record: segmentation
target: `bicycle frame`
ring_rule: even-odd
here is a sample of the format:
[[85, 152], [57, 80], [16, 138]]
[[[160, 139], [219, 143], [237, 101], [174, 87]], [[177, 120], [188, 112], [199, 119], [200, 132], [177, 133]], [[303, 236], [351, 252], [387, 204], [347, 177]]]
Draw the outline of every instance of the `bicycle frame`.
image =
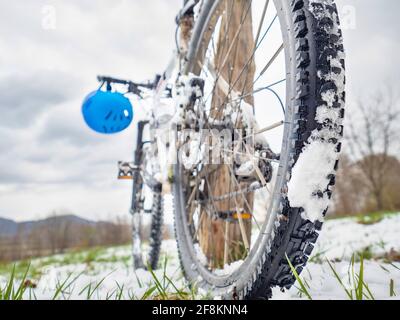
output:
[[[128, 85], [129, 87], [128, 91], [142, 98], [140, 87], [153, 90], [151, 97], [152, 101], [148, 119], [137, 122], [137, 131], [136, 148], [134, 152], [134, 158], [132, 178], [133, 182], [131, 209], [132, 214], [141, 210], [137, 197], [138, 191], [142, 188], [144, 183], [152, 189], [158, 189], [169, 184], [169, 164], [174, 160], [167, 156], [174, 153], [168, 151], [172, 145], [168, 139], [160, 139], [160, 136], [165, 137], [165, 135], [157, 135], [155, 130], [160, 129], [157, 123], [157, 116], [154, 111], [161, 104], [161, 100], [165, 94], [170, 84], [174, 85], [178, 79], [181, 71], [182, 61], [186, 53], [181, 49], [188, 48], [190, 38], [187, 34], [191, 32], [194, 23], [189, 23], [191, 29], [187, 29], [188, 21], [194, 21], [193, 7], [201, 0], [184, 0], [183, 8], [179, 12], [176, 18], [177, 28], [182, 30], [180, 35], [182, 47], [179, 49], [177, 40], [177, 47], [172, 56], [162, 76], [157, 76], [156, 81], [152, 84], [149, 82], [145, 84], [134, 83], [134, 82], [115, 79], [108, 77], [99, 77], [100, 81], [106, 82], [108, 86], [110, 82]], [[144, 147], [147, 143], [151, 144], [152, 151], [151, 155], [157, 159], [151, 159], [152, 163], [157, 163], [157, 171], [156, 178], [148, 176], [141, 169], [143, 159]], [[172, 129], [173, 123], [172, 118], [165, 126], [164, 132]], [[144, 131], [148, 126], [150, 135], [148, 142], [144, 138]]]

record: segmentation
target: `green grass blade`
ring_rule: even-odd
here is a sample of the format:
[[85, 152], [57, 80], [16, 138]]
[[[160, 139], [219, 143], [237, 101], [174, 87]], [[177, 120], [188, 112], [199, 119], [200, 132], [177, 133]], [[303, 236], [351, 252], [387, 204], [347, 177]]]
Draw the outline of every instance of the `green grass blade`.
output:
[[161, 283], [149, 265], [148, 267], [148, 271], [150, 272], [155, 283], [155, 285], [156, 287], [163, 299], [167, 299], [167, 295], [165, 290], [161, 284]]
[[400, 271], [400, 268], [393, 263], [392, 262], [388, 264], [392, 265], [391, 266]]
[[394, 280], [392, 279], [390, 279], [390, 297], [395, 297], [396, 295], [394, 288]]
[[349, 276], [351, 280], [350, 282], [354, 288], [353, 289], [351, 292], [354, 290], [356, 301], [357, 299], [357, 285], [356, 287], [357, 279], [355, 273], [355, 255], [353, 254], [351, 259], [349, 267], [350, 269], [350, 274]]
[[171, 284], [175, 291], [178, 296], [182, 299], [186, 299], [189, 294], [183, 291], [184, 290], [179, 290], [175, 285], [171, 279], [167, 276], [165, 276], [168, 282]]
[[68, 283], [67, 283], [70, 278], [71, 278], [72, 274], [73, 273], [70, 273], [60, 287], [59, 282], [57, 283], [56, 288], [57, 288], [55, 293], [53, 297], [53, 301], [54, 300], [58, 297], [59, 293], [64, 294], [64, 290], [65, 291], [71, 287], [84, 272], [82, 271]]
[[79, 297], [81, 295], [89, 289], [89, 286], [93, 285], [92, 284], [92, 282], [90, 282], [78, 293]]
[[101, 279], [93, 289], [92, 291], [91, 289], [91, 293], [89, 289], [88, 301], [89, 300], [90, 300], [95, 292], [96, 292], [104, 281], [108, 276], [105, 276], [105, 277]]
[[344, 290], [346, 294], [350, 300], [353, 300], [353, 297], [351, 293], [345, 286], [343, 283], [342, 279], [341, 279], [336, 270], [328, 259], [326, 259], [327, 262], [329, 266], [335, 277]]
[[118, 290], [116, 290], [116, 300], [122, 300], [123, 296], [123, 290], [125, 285], [123, 284], [121, 287], [117, 281], [116, 280], [116, 284], [118, 288]]
[[111, 291], [113, 292], [107, 292], [106, 295], [105, 300], [111, 300], [111, 299], [114, 294], [115, 292], [116, 294], [116, 290]]
[[382, 265], [380, 263], [379, 267], [380, 265], [380, 268], [384, 270], [385, 272], [390, 273], [390, 271]]
[[128, 296], [129, 300], [133, 300], [131, 301], [136, 300], [137, 300], [136, 296], [135, 295], [131, 289], [129, 290], [128, 291]]
[[292, 264], [286, 253], [285, 254], [286, 258], [292, 271], [292, 272], [296, 279], [299, 284], [300, 285], [303, 292], [307, 297], [310, 300], [312, 300], [312, 298], [309, 292], [305, 286], [298, 273]]
[[22, 300], [24, 292], [26, 291], [25, 281], [27, 277], [30, 267], [30, 263], [29, 263], [24, 274], [22, 278], [19, 286], [17, 290], [13, 295], [12, 299], [15, 300]]
[[153, 286], [149, 288], [143, 295], [141, 299], [141, 300], [145, 300], [151, 296], [157, 288], [156, 286]]
[[72, 274], [70, 273], [61, 285], [60, 286], [60, 282], [58, 280], [56, 286], [56, 290], [53, 296], [52, 300], [56, 300], [59, 295], [62, 291], [67, 282], [68, 281]]
[[356, 292], [356, 296], [357, 300], [363, 300], [364, 278], [364, 258], [362, 254], [360, 257], [360, 265], [359, 272], [356, 278], [358, 281], [357, 280]]
[[138, 283], [138, 284], [140, 288], [143, 288], [143, 285], [138, 276], [136, 272], [136, 270], [134, 270], [134, 274]]
[[168, 260], [167, 256], [165, 256], [163, 268], [163, 287], [165, 290], [166, 286], [166, 274], [167, 260]]
[[86, 296], [86, 300], [90, 300], [91, 292], [92, 284], [94, 283], [90, 282], [88, 288]]
[[370, 289], [367, 283], [366, 284], [364, 280], [363, 282], [364, 288], [365, 288], [368, 294], [368, 299], [373, 300], [375, 300], [375, 298]]
[[10, 277], [10, 278], [6, 287], [4, 295], [4, 300], [11, 300], [13, 289], [14, 291], [14, 287], [15, 269], [15, 265], [14, 263], [13, 268]]

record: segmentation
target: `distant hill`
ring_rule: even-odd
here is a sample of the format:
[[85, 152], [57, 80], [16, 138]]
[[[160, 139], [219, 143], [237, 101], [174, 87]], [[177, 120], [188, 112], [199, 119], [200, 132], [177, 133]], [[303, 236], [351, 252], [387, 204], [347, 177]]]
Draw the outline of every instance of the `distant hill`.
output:
[[11, 237], [15, 236], [19, 232], [30, 233], [36, 229], [49, 228], [53, 228], [58, 227], [63, 225], [67, 225], [74, 228], [85, 226], [95, 226], [99, 224], [108, 224], [108, 222], [96, 222], [89, 220], [73, 215], [63, 215], [61, 216], [56, 216], [47, 218], [40, 220], [36, 220], [21, 222], [17, 222], [8, 219], [0, 218], [0, 237]]
[[69, 249], [79, 249], [100, 246], [112, 246], [126, 244], [131, 240], [131, 229], [129, 223], [122, 219], [114, 222], [109, 222], [101, 221], [97, 222], [89, 220], [73, 215], [61, 215], [59, 216], [51, 216], [42, 220], [18, 222], [8, 219], [0, 218], [0, 262], [14, 261], [26, 259], [34, 257], [46, 256], [64, 252]]
[[0, 237], [8, 236], [12, 236], [16, 234], [18, 230], [18, 223], [12, 220], [1, 218], [0, 219]]

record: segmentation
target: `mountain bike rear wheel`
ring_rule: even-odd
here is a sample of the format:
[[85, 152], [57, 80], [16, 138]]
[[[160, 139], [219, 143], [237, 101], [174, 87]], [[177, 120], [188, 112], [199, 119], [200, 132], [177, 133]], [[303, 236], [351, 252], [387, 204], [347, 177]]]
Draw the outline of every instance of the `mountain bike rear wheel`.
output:
[[132, 223], [132, 251], [134, 268], [137, 269], [141, 268], [154, 270], [158, 268], [158, 265], [163, 233], [163, 204], [162, 185], [154, 179], [154, 173], [158, 171], [155, 167], [155, 161], [153, 161], [157, 149], [153, 143], [147, 144], [142, 141], [143, 135], [144, 123], [139, 123], [137, 149], [135, 155], [135, 161], [136, 169], [133, 174], [132, 207], [131, 205]]
[[132, 218], [132, 248], [134, 269], [137, 269], [141, 268], [155, 270], [158, 268], [159, 257], [161, 248], [162, 238], [163, 216], [163, 198], [161, 193], [156, 192], [151, 196], [152, 206], [144, 212], [144, 210], [140, 212], [135, 213]]
[[[229, 163], [211, 164], [200, 158], [189, 169], [179, 158], [174, 170], [175, 226], [178, 247], [182, 268], [188, 282], [225, 299], [248, 299], [271, 298], [272, 287], [290, 288], [295, 282], [289, 263], [300, 273], [306, 264], [318, 236], [332, 193], [343, 131], [344, 103], [345, 97], [344, 52], [337, 10], [333, 0], [313, 0], [237, 1], [204, 1], [193, 32], [184, 74], [189, 76], [193, 74], [206, 79], [205, 94], [200, 104], [204, 105], [203, 119], [199, 118], [195, 126], [201, 129], [215, 129], [214, 122], [228, 129], [250, 129], [251, 135], [263, 135], [264, 139], [258, 139], [250, 146], [242, 136], [243, 157], [252, 157], [257, 165], [250, 170], [248, 165], [240, 166], [235, 162], [240, 153], [234, 148], [220, 151], [223, 157], [234, 154]], [[269, 34], [276, 26], [279, 30], [279, 39]], [[274, 131], [278, 132], [273, 139], [266, 136]], [[272, 121], [280, 112], [282, 117], [279, 121]], [[261, 49], [267, 39], [269, 44]]]

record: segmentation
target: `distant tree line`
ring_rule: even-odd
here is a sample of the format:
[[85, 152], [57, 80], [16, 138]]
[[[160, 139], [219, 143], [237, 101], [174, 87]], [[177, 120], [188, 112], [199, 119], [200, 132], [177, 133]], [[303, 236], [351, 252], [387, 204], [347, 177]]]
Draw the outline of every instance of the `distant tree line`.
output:
[[54, 214], [46, 219], [46, 223], [41, 223], [34, 227], [28, 229], [21, 226], [14, 236], [4, 237], [0, 238], [0, 261], [6, 262], [19, 260], [62, 253], [70, 249], [82, 249], [91, 247], [120, 245], [129, 243], [131, 238], [130, 225], [127, 219], [118, 218], [111, 222], [81, 223], [65, 217]]
[[[54, 212], [50, 216], [36, 223], [34, 227], [26, 225], [18, 229], [14, 236], [0, 237], [0, 262], [7, 262], [65, 253], [67, 250], [80, 250], [93, 247], [104, 247], [130, 244], [132, 239], [131, 234], [131, 225], [129, 216], [114, 218], [112, 222], [106, 221], [96, 222], [86, 221], [75, 216], [68, 215], [58, 215]], [[163, 239], [169, 239], [173, 237], [173, 231], [171, 225], [164, 225]], [[142, 230], [144, 239], [148, 239], [150, 232], [150, 220], [144, 222]]]

